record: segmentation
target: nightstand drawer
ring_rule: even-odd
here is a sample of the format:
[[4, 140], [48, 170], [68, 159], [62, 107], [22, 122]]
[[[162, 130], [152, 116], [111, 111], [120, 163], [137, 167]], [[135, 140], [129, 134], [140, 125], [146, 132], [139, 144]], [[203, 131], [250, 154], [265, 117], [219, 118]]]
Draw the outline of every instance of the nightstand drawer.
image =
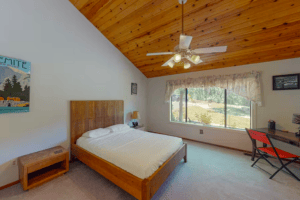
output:
[[66, 154], [64, 154], [62, 155], [48, 159], [44, 161], [28, 167], [27, 169], [27, 173], [31, 173], [40, 169], [47, 167], [56, 163], [64, 161], [66, 158]]

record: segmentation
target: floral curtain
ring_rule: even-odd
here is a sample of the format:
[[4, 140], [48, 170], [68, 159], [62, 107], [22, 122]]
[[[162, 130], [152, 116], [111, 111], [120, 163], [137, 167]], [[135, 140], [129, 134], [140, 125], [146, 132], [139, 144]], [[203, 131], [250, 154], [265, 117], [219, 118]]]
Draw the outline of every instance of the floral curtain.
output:
[[261, 83], [260, 76], [262, 72], [254, 71], [250, 72], [238, 74], [224, 75], [212, 76], [208, 76], [196, 78], [191, 78], [176, 80], [171, 80], [167, 81], [166, 86], [165, 98], [165, 102], [169, 102], [172, 95], [175, 90], [181, 88], [201, 88], [208, 89], [212, 87], [217, 87], [222, 88], [235, 93], [255, 103], [259, 106], [262, 106]]

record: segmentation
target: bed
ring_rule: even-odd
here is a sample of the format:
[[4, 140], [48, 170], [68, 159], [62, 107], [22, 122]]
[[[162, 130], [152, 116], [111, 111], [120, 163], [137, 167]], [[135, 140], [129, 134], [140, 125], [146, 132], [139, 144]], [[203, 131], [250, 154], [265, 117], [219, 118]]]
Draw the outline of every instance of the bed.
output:
[[[187, 161], [187, 146], [178, 138], [150, 133], [132, 129], [124, 133], [115, 133], [105, 137], [96, 139], [86, 139], [82, 136], [85, 132], [99, 128], [105, 128], [112, 125], [124, 123], [124, 101], [71, 101], [71, 156], [76, 158], [90, 167], [106, 178], [136, 198], [144, 200], [150, 200], [169, 175], [182, 160]], [[147, 156], [148, 149], [143, 149], [143, 142], [147, 142], [153, 150], [158, 149], [153, 153], [158, 161], [155, 164], [143, 165], [142, 159], [143, 155]], [[140, 153], [140, 159], [135, 156], [129, 156], [138, 148]], [[120, 155], [111, 153], [114, 151], [107, 149], [117, 149]], [[168, 148], [162, 147], [162, 143], [167, 144]], [[139, 168], [133, 168], [137, 166], [144, 166]], [[122, 153], [127, 153], [127, 155], [122, 155]], [[99, 145], [102, 145], [100, 149]]]

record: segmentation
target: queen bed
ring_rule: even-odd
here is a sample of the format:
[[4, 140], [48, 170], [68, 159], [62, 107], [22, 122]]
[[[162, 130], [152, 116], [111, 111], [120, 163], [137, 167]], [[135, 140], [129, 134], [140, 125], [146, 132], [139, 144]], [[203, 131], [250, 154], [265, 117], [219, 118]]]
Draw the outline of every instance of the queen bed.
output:
[[181, 138], [174, 137], [146, 132], [129, 128], [124, 125], [117, 125], [125, 128], [121, 130], [112, 131], [108, 134], [105, 134], [95, 138], [86, 137], [84, 133], [93, 130], [101, 128], [106, 128], [118, 124], [124, 124], [124, 101], [71, 101], [71, 152], [73, 157], [77, 157], [81, 161], [138, 199], [149, 200], [153, 196], [169, 175], [181, 161], [183, 158], [186, 163], [187, 145], [183, 143]]

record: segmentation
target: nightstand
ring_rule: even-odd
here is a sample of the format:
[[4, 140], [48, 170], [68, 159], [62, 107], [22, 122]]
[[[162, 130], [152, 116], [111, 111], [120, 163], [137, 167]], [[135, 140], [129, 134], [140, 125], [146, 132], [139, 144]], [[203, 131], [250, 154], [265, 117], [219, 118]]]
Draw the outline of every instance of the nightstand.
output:
[[135, 127], [130, 127], [132, 128], [143, 131], [145, 131], [145, 127], [143, 126], [137, 126]]
[[69, 171], [69, 152], [61, 146], [48, 149], [38, 152], [23, 156], [19, 158], [19, 168], [20, 180], [24, 190], [27, 190], [37, 186]]

